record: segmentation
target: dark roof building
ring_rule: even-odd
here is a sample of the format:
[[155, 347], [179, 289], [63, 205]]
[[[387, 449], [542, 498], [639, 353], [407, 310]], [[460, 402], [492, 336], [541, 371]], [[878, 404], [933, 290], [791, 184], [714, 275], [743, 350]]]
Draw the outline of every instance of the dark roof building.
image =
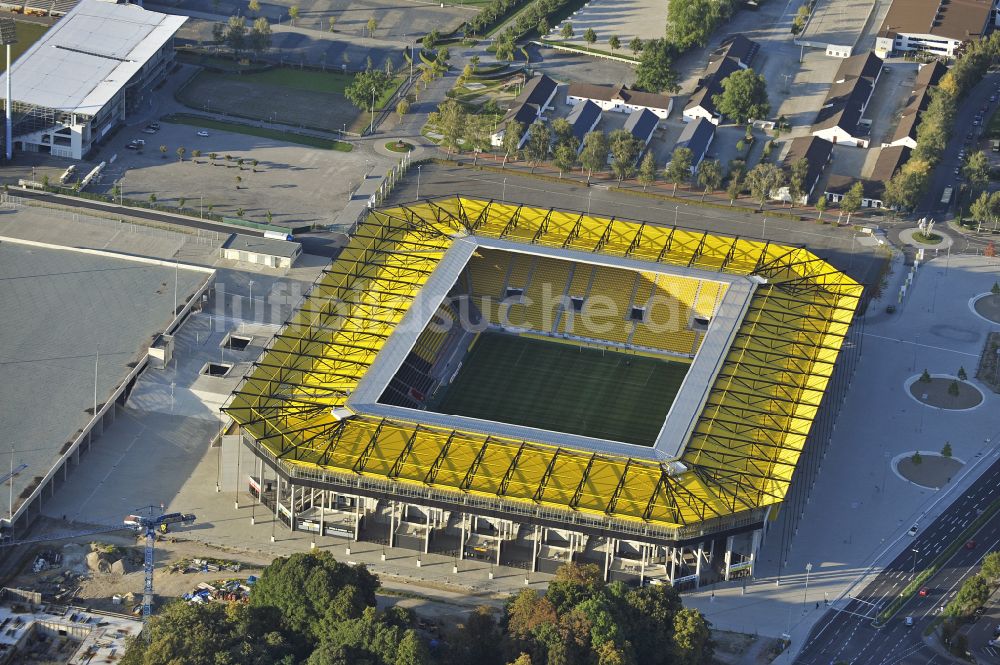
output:
[[942, 76], [947, 72], [947, 68], [936, 60], [934, 63], [922, 65], [915, 79], [914, 86], [906, 106], [901, 113], [900, 120], [890, 142], [883, 145], [903, 146], [915, 149], [917, 141], [917, 128], [921, 112], [925, 110], [929, 104], [931, 87], [938, 83]]
[[709, 61], [714, 62], [721, 59], [730, 58], [736, 61], [743, 68], [749, 68], [759, 48], [759, 44], [747, 38], [741, 34], [729, 37], [723, 41], [722, 45], [709, 56]]
[[524, 126], [524, 132], [521, 138], [520, 145], [526, 141], [528, 126], [540, 117], [554, 96], [557, 88], [556, 82], [547, 76], [543, 75], [533, 78], [526, 83], [519, 95], [515, 98], [514, 103], [501, 120], [495, 133], [491, 135], [491, 143], [495, 146], [503, 145], [503, 137], [509, 122], [515, 120]]
[[812, 134], [836, 143], [842, 143], [867, 147], [868, 141], [861, 129], [860, 122], [873, 93], [882, 68], [882, 61], [870, 52], [844, 59], [821, 109], [812, 127]]
[[731, 74], [742, 69], [738, 61], [732, 58], [726, 57], [710, 62], [706, 74], [698, 83], [696, 89], [689, 99], [684, 109], [683, 118], [686, 122], [700, 118], [704, 118], [715, 124], [719, 124], [722, 117], [714, 104], [713, 97], [723, 92], [722, 81]]
[[675, 148], [689, 148], [692, 153], [692, 172], [696, 172], [699, 165], [706, 155], [709, 147], [714, 139], [715, 133], [715, 126], [708, 120], [704, 118], [699, 118], [684, 126], [676, 144]]
[[540, 75], [529, 80], [522, 89], [519, 95], [515, 100], [515, 104], [532, 104], [542, 109], [550, 102], [555, 93], [558, 86], [554, 80], [545, 75]]
[[578, 142], [578, 153], [582, 148], [585, 135], [593, 130], [601, 119], [601, 109], [596, 104], [588, 100], [576, 104], [566, 118], [571, 125], [573, 136], [577, 138]]
[[666, 118], [672, 109], [673, 99], [668, 96], [630, 89], [622, 85], [601, 85], [574, 83], [568, 86], [566, 95], [567, 103], [573, 104], [582, 101], [589, 100], [597, 104], [602, 110], [624, 112], [646, 109], [661, 118]]
[[807, 197], [811, 192], [831, 158], [833, 145], [830, 141], [814, 136], [796, 137], [790, 142], [783, 161], [783, 166], [787, 169], [791, 169], [794, 164], [802, 159], [806, 159], [809, 166], [804, 189]]
[[[862, 207], [884, 208], [884, 196], [886, 184], [910, 157], [911, 151], [908, 147], [898, 146], [889, 146], [881, 149], [871, 174], [868, 178], [860, 179], [863, 190]], [[839, 202], [851, 188], [858, 179], [849, 176], [831, 175], [825, 189], [825, 194], [831, 202]]]
[[651, 139], [654, 132], [658, 126], [659, 120], [653, 113], [645, 109], [633, 111], [626, 120], [623, 129], [631, 133], [633, 137], [647, 145]]

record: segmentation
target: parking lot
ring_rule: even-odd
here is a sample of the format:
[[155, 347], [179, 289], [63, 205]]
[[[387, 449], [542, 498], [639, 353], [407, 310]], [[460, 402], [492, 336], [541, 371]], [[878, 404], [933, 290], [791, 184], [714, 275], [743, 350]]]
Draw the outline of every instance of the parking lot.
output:
[[884, 142], [889, 142], [900, 117], [900, 113], [907, 104], [917, 72], [916, 63], [899, 63], [884, 67], [864, 117], [872, 122], [870, 135], [872, 147], [878, 147]]
[[[622, 44], [622, 52], [627, 55], [633, 55], [626, 47], [635, 36], [645, 41], [663, 37], [667, 21], [667, 3], [656, 0], [594, 0], [565, 20], [573, 25], [574, 37], [567, 41], [584, 47], [583, 33], [590, 28], [597, 34], [597, 42], [593, 48], [609, 51], [608, 40], [613, 35], [618, 36]], [[555, 39], [562, 39], [560, 33], [563, 23], [554, 28], [548, 37]]]
[[821, 46], [832, 45], [853, 47], [859, 40], [867, 19], [872, 12], [875, 5], [875, 0], [818, 0], [806, 29], [797, 41]]
[[[197, 213], [202, 210], [225, 216], [239, 216], [258, 221], [266, 221], [269, 210], [274, 223], [325, 225], [331, 223], [366, 174], [384, 172], [391, 160], [357, 151], [349, 153], [311, 148], [225, 131], [209, 130], [206, 136], [197, 136], [197, 128], [163, 122], [155, 136], [141, 133], [142, 125], [128, 127], [118, 132], [116, 139], [104, 147], [94, 160], [109, 163], [95, 191], [110, 192], [115, 184], [119, 184], [124, 197], [146, 202], [152, 193], [159, 204], [178, 206], [183, 196], [185, 207]], [[135, 137], [146, 141], [143, 151], [125, 150], [125, 145]], [[184, 161], [180, 161], [176, 151], [180, 146], [186, 149]], [[212, 152], [218, 153], [214, 166], [209, 156]], [[201, 158], [193, 158], [194, 149], [201, 150]], [[237, 159], [246, 160], [242, 168], [237, 165]], [[250, 160], [259, 160], [256, 167], [250, 166]], [[167, 147], [161, 154], [160, 145]]]

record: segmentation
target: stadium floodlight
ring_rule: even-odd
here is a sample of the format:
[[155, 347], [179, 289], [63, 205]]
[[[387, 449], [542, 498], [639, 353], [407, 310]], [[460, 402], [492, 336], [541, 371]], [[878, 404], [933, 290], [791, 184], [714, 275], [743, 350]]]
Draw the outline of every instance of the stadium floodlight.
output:
[[0, 21], [0, 43], [6, 47], [6, 95], [5, 99], [6, 113], [5, 142], [5, 155], [7, 160], [12, 159], [12, 106], [11, 83], [11, 45], [17, 42], [15, 21], [11, 18], [3, 17]]

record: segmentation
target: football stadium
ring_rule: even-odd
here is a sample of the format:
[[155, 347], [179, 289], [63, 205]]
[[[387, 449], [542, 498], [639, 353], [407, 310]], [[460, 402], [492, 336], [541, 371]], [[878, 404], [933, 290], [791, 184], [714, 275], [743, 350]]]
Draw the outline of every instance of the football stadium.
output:
[[608, 578], [690, 584], [753, 574], [755, 556], [791, 492], [811, 485], [860, 348], [854, 321], [863, 287], [806, 249], [670, 226], [455, 197], [371, 211], [245, 377], [224, 409], [256, 463], [246, 476], [250, 493], [292, 529], [547, 571], [570, 559], [599, 563]]

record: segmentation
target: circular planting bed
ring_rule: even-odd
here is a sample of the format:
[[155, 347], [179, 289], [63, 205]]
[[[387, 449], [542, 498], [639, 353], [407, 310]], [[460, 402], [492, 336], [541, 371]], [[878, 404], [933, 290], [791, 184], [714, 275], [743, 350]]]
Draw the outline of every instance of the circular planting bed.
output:
[[912, 382], [909, 387], [911, 395], [921, 403], [941, 409], [958, 410], [970, 409], [979, 405], [984, 399], [981, 391], [975, 386], [970, 383], [948, 377], [934, 377], [928, 382], [917, 380]]
[[1000, 294], [989, 294], [979, 298], [975, 301], [974, 306], [976, 313], [989, 320], [996, 323], [1000, 323]]
[[394, 152], [405, 153], [411, 151], [415, 147], [411, 144], [403, 141], [390, 141], [385, 144], [386, 149]]
[[896, 470], [899, 475], [908, 481], [926, 488], [939, 489], [952, 480], [965, 463], [952, 457], [947, 457], [933, 453], [920, 453], [916, 458], [912, 455], [905, 456], [899, 459], [896, 464]]
[[939, 244], [943, 239], [941, 235], [933, 233], [925, 234], [918, 231], [912, 234], [912, 239], [917, 242], [922, 244], [933, 245]]

